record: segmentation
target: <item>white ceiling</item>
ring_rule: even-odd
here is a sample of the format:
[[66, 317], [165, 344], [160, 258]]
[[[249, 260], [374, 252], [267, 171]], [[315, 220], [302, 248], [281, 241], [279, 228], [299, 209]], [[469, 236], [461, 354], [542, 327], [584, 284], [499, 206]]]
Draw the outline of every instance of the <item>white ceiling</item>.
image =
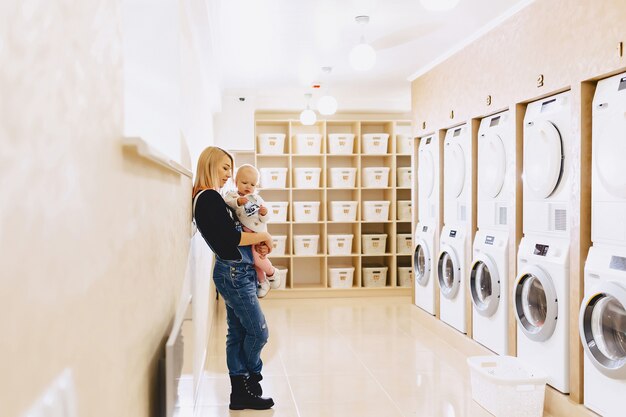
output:
[[[328, 84], [331, 93], [339, 100], [339, 111], [410, 111], [410, 79], [431, 67], [529, 4], [533, 0], [461, 0], [456, 9], [446, 12], [430, 12], [422, 8], [419, 0], [219, 0], [219, 17], [215, 33], [217, 57], [220, 64], [220, 86], [225, 96], [247, 96], [255, 100], [257, 110], [300, 110], [307, 104], [303, 94], [314, 92], [313, 107], [320, 92], [311, 88], [314, 83]], [[348, 57], [350, 49], [358, 43], [362, 32], [369, 43], [377, 49], [377, 62], [374, 68], [366, 72], [357, 72], [349, 66]], [[353, 21], [356, 15], [370, 15], [370, 23], [364, 27]], [[329, 76], [322, 73], [321, 66], [331, 66], [333, 70]]]

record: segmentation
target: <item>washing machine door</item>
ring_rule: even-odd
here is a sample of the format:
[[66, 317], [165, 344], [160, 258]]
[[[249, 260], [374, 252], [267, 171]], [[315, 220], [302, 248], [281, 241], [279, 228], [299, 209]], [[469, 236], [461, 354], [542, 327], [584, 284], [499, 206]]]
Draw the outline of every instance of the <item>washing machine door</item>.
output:
[[459, 196], [463, 190], [465, 179], [465, 156], [462, 147], [457, 143], [447, 141], [445, 149], [444, 172], [444, 191], [446, 195], [452, 198], [455, 198]]
[[414, 257], [414, 264], [413, 268], [415, 276], [415, 281], [420, 285], [425, 287], [427, 284], [430, 277], [431, 269], [431, 260], [430, 251], [426, 242], [422, 239], [417, 239], [417, 243], [415, 248]]
[[454, 250], [449, 246], [445, 244], [441, 246], [441, 250], [438, 259], [437, 271], [441, 294], [448, 299], [454, 299], [459, 290], [461, 275], [460, 264], [457, 256]]
[[549, 121], [543, 120], [535, 122], [529, 122], [527, 126], [524, 153], [524, 180], [531, 192], [540, 198], [546, 198], [552, 194], [557, 187], [562, 174], [564, 157], [562, 141], [558, 129]]
[[513, 296], [516, 318], [522, 332], [530, 339], [536, 341], [544, 341], [550, 338], [556, 327], [558, 308], [558, 302], [554, 285], [552, 279], [544, 270], [537, 266], [530, 266], [522, 271], [516, 280]]
[[418, 180], [420, 189], [425, 197], [430, 197], [433, 191], [434, 186], [435, 174], [435, 166], [433, 157], [431, 152], [427, 149], [421, 149], [419, 155]]
[[478, 148], [478, 172], [479, 186], [489, 197], [493, 198], [497, 196], [500, 192], [504, 183], [506, 167], [506, 153], [504, 145], [500, 137], [493, 133], [486, 133], [481, 139]]
[[606, 376], [616, 379], [626, 379], [626, 289], [615, 282], [606, 282], [597, 286], [582, 302], [579, 318], [579, 332], [586, 355], [597, 369]]
[[604, 121], [606, 124], [603, 129], [599, 130], [599, 138], [594, 138], [593, 148], [594, 160], [594, 168], [602, 185], [613, 195], [620, 198], [626, 198], [626, 164], [624, 164], [626, 157], [626, 113], [620, 112], [621, 113]]
[[493, 315], [498, 309], [500, 298], [500, 281], [497, 268], [491, 257], [485, 254], [478, 254], [473, 262], [470, 275], [470, 285], [472, 302], [477, 312], [482, 316], [489, 317]]

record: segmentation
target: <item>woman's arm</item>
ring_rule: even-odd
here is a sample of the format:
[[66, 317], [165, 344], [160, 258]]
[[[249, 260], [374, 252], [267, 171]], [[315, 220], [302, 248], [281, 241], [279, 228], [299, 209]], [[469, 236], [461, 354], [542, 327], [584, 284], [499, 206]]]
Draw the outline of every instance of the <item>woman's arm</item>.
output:
[[270, 252], [273, 247], [273, 243], [272, 238], [270, 234], [266, 232], [252, 233], [246, 232], [242, 232], [241, 235], [239, 246], [245, 246], [252, 245], [260, 243], [266, 243]]

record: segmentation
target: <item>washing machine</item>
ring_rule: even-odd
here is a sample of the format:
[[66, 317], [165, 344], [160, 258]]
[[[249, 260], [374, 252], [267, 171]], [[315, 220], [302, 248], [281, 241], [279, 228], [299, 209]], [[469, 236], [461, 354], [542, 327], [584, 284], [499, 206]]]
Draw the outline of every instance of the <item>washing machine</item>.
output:
[[439, 213], [440, 199], [440, 138], [434, 134], [421, 138], [418, 150], [418, 216], [419, 220], [414, 235], [414, 249], [413, 268], [415, 279], [415, 304], [430, 314], [434, 315], [438, 288], [437, 284], [436, 269], [433, 265], [438, 251], [438, 246], [440, 217]]
[[524, 121], [523, 214], [523, 237], [520, 243], [517, 262], [518, 273], [512, 290], [515, 316], [517, 321], [517, 356], [537, 368], [545, 370], [548, 375], [548, 383], [563, 393], [569, 393], [569, 250], [570, 242], [568, 218], [569, 203], [573, 190], [571, 115], [570, 91], [528, 104]]
[[467, 268], [470, 261], [466, 258], [470, 253], [469, 231], [471, 216], [471, 139], [467, 124], [447, 130], [444, 145], [444, 225], [440, 237], [440, 248], [437, 260], [437, 273], [440, 290], [440, 319], [463, 333], [467, 333], [466, 314]]
[[626, 247], [599, 247], [594, 245], [590, 250], [585, 265], [585, 296], [581, 305], [579, 320], [579, 328], [580, 336], [585, 353], [584, 362], [584, 400], [585, 406], [605, 417], [616, 417], [624, 415], [624, 399], [626, 395]]
[[469, 275], [469, 287], [473, 306], [472, 325], [472, 337], [480, 344], [501, 355], [508, 355], [508, 287], [509, 213], [515, 201], [515, 138], [512, 124], [509, 119], [509, 112], [505, 111], [485, 118], [481, 122], [478, 133], [478, 182], [477, 186], [478, 200], [477, 210], [478, 228], [473, 244], [473, 258]]
[[622, 398], [626, 397], [626, 226], [623, 216], [626, 211], [626, 169], [624, 162], [626, 155], [626, 144], [621, 137], [626, 129], [626, 74], [621, 74], [598, 82], [593, 104], [592, 169], [592, 244], [585, 265], [585, 296], [580, 308], [579, 321], [580, 338], [585, 352], [584, 363], [584, 402], [587, 407], [604, 416], [611, 417], [624, 415]]

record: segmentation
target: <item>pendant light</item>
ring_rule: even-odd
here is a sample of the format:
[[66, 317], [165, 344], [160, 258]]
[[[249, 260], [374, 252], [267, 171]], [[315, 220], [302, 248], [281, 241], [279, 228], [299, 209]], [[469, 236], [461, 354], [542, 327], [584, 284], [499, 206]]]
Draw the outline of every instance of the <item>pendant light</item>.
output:
[[424, 8], [431, 11], [447, 11], [452, 9], [456, 7], [460, 0], [421, 0], [421, 3]]
[[[357, 71], [366, 71], [372, 68], [376, 62], [376, 51], [367, 43], [366, 43], [364, 34], [362, 34], [359, 44], [352, 48], [349, 55], [350, 66]], [[363, 26], [369, 23], [369, 16], [357, 16], [355, 19], [358, 24]]]
[[[328, 81], [326, 81], [325, 94], [319, 99], [317, 104], [318, 110], [321, 115], [332, 115], [336, 113], [338, 106], [337, 100], [333, 96], [329, 94]], [[332, 67], [322, 67], [322, 71], [328, 75], [332, 71]]]
[[307, 104], [306, 109], [301, 112], [299, 117], [300, 121], [303, 125], [313, 125], [317, 121], [317, 117], [314, 111], [310, 109], [310, 100], [313, 94], [307, 93], [305, 96], [307, 100]]

